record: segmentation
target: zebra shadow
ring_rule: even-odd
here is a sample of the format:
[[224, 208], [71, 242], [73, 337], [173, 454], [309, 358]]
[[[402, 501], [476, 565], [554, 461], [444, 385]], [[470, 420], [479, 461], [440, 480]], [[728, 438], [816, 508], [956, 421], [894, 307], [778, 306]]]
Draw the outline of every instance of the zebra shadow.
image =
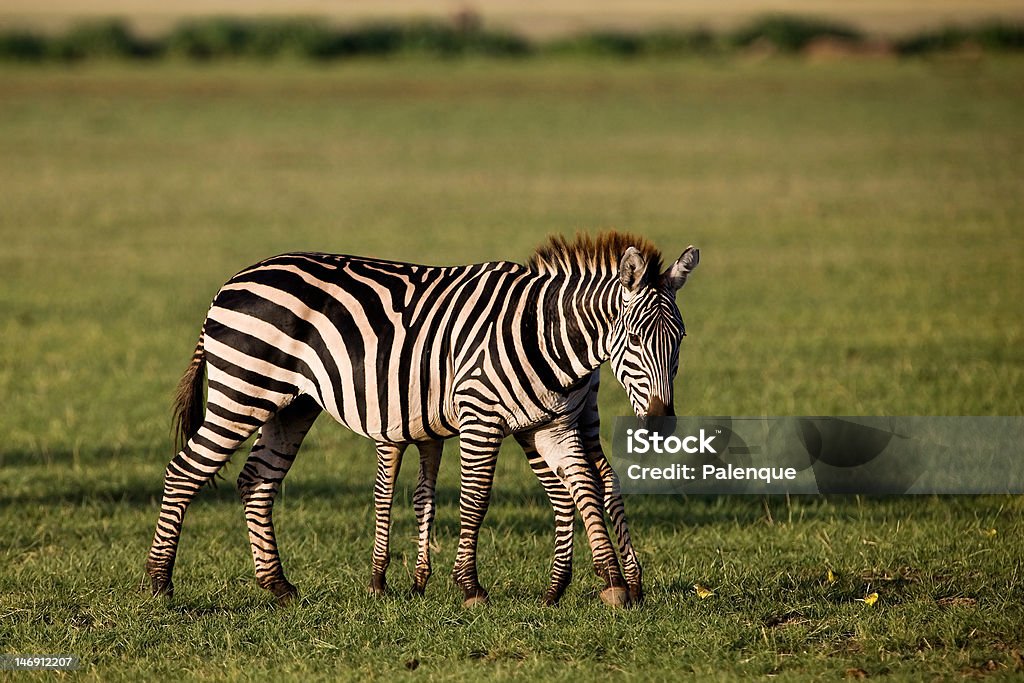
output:
[[[69, 450], [45, 452], [9, 451], [0, 453], [0, 474], [3, 485], [0, 501], [18, 505], [56, 506], [109, 505], [158, 508], [162, 494], [164, 469], [169, 459], [165, 454], [141, 457], [134, 455], [124, 459], [124, 467], [112, 467], [110, 462], [101, 462], [95, 454], [82, 456]], [[367, 501], [372, 501], [373, 477], [362, 480], [344, 480], [335, 478], [313, 482], [286, 482], [281, 495], [329, 500], [333, 505], [346, 504], [364, 506]], [[236, 457], [197, 497], [195, 505], [220, 504], [241, 505], [234, 480], [244, 463], [244, 457]]]
[[[1, 501], [16, 506], [124, 506], [155, 509], [159, 507], [166, 453], [126, 456], [125, 467], [116, 468], [96, 454], [81, 455], [68, 449], [43, 453], [24, 451], [0, 452]], [[861, 496], [831, 494], [817, 496], [629, 495], [624, 498], [631, 525], [641, 532], [645, 528], [675, 529], [733, 524], [756, 525], [791, 519], [811, 520], [844, 517], [881, 520], [907, 512], [905, 496]], [[517, 530], [545, 533], [551, 530], [551, 508], [540, 484], [525, 477], [500, 478], [495, 484], [486, 524], [498, 524]], [[371, 471], [361, 466], [357, 477], [317, 477], [306, 471], [285, 481], [279, 496], [281, 500], [324, 504], [340, 511], [364, 511], [373, 504], [373, 477]], [[208, 485], [195, 501], [197, 505], [240, 505], [235, 480], [245, 458], [236, 456], [212, 485]], [[446, 526], [457, 524], [459, 505], [459, 488], [453, 471], [447, 478], [455, 482], [438, 486], [436, 493], [437, 524]], [[403, 508], [412, 509], [413, 484], [405, 480], [396, 488], [395, 515], [404, 515]], [[924, 507], [940, 499], [943, 510], [962, 504], [956, 496], [930, 496], [919, 500]]]

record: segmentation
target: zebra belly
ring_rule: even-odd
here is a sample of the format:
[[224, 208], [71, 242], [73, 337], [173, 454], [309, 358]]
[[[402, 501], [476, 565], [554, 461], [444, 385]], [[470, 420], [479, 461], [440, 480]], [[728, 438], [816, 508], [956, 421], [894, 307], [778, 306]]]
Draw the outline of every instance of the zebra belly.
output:
[[528, 431], [555, 421], [574, 423], [584, 407], [588, 389], [584, 388], [567, 394], [559, 394], [551, 393], [543, 397], [543, 402], [527, 412], [512, 412], [507, 418], [510, 432]]
[[[507, 376], [502, 380], [497, 378], [498, 373], [492, 367], [483, 371], [473, 370], [465, 373], [458, 381], [454, 399], [458, 414], [503, 425], [506, 435], [528, 431], [558, 421], [570, 424], [577, 419], [585, 404], [590, 389], [588, 382], [575, 389], [563, 392], [550, 390], [528, 377], [521, 377], [512, 382]], [[480, 364], [485, 367], [489, 365], [488, 358]]]

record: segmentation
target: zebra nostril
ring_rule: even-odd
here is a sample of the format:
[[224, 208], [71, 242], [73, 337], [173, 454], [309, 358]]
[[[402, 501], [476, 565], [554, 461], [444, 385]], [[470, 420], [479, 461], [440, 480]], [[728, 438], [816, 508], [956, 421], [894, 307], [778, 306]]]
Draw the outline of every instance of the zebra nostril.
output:
[[652, 417], [658, 417], [675, 415], [671, 406], [667, 406], [659, 397], [653, 397], [648, 404], [647, 416]]
[[673, 434], [676, 425], [674, 408], [671, 403], [667, 404], [660, 398], [655, 397], [650, 400], [643, 427], [666, 438]]

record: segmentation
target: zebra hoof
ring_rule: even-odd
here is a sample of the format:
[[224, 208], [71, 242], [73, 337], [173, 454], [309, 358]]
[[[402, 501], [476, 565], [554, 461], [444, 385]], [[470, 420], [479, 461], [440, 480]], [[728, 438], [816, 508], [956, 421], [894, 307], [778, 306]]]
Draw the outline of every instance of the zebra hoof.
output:
[[489, 598], [485, 593], [480, 595], [475, 595], [464, 600], [463, 605], [464, 608], [473, 608], [485, 606], [489, 603]]
[[607, 605], [613, 607], [626, 607], [629, 603], [629, 594], [626, 588], [619, 587], [609, 587], [601, 591], [600, 596], [601, 600]]
[[382, 596], [386, 593], [387, 587], [384, 575], [374, 574], [371, 579], [370, 585], [368, 587], [368, 591], [371, 595], [378, 596]]
[[629, 585], [629, 598], [632, 606], [640, 606], [644, 600], [644, 593], [642, 588], [639, 584]]
[[279, 606], [283, 607], [297, 601], [299, 596], [297, 588], [289, 582], [286, 581], [271, 585], [269, 589], [275, 597], [275, 603]]
[[547, 592], [543, 597], [541, 601], [543, 606], [553, 607], [558, 605], [561, 597], [561, 593]]
[[425, 594], [425, 586], [419, 585], [414, 584], [411, 588], [410, 594], [415, 597], [423, 597]]
[[150, 592], [152, 597], [161, 597], [169, 599], [173, 597], [174, 589], [173, 582], [169, 579], [158, 577], [151, 577], [150, 582]]

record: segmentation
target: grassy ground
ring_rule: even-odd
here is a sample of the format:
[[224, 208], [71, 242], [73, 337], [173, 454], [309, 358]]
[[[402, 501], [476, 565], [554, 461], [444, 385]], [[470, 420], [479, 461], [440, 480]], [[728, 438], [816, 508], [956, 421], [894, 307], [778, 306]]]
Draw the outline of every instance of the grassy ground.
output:
[[[703, 263], [679, 298], [687, 324], [677, 409], [693, 414], [1023, 414], [1024, 330], [1019, 275], [1023, 268], [1024, 61], [835, 64], [727, 63], [357, 64], [322, 70], [294, 67], [6, 69], [0, 71], [0, 396], [0, 653], [77, 653], [91, 679], [258, 677], [265, 673], [327, 677], [598, 676], [618, 672], [640, 676], [771, 674], [794, 678], [891, 674], [906, 678], [1019, 674], [1024, 643], [1022, 503], [1014, 498], [777, 499], [632, 497], [627, 502], [647, 572], [650, 598], [642, 610], [614, 613], [599, 606], [583, 543], [577, 548], [578, 575], [561, 608], [538, 607], [550, 557], [550, 521], [543, 495], [514, 447], [505, 450], [482, 542], [482, 576], [495, 598], [488, 610], [464, 612], [448, 577], [457, 536], [457, 470], [452, 443], [442, 467], [435, 578], [424, 600], [366, 596], [372, 528], [372, 448], [327, 421], [317, 425], [285, 487], [277, 516], [285, 562], [306, 598], [297, 608], [276, 611], [254, 584], [240, 507], [231, 485], [243, 457], [236, 456], [220, 489], [203, 492], [187, 520], [170, 607], [135, 592], [156, 514], [161, 473], [169, 457], [169, 394], [190, 356], [208, 300], [225, 277], [259, 258], [288, 249], [320, 249], [435, 263], [525, 258], [546, 233], [613, 226], [641, 231], [670, 253], [698, 243]], [[412, 545], [411, 465], [404, 474], [391, 583], [405, 588]], [[628, 413], [623, 392], [609, 378], [602, 396], [604, 416]], [[715, 590], [702, 601], [692, 584]], [[857, 600], [877, 591], [874, 606]]]

